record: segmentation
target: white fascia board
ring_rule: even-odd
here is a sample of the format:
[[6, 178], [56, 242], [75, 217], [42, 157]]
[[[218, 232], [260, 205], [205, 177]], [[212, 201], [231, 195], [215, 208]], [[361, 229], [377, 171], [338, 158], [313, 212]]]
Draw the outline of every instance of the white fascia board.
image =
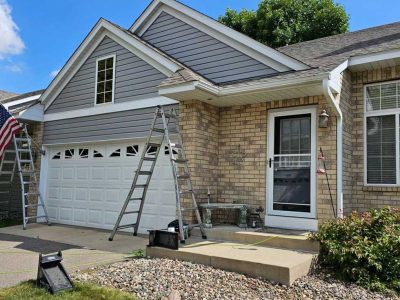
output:
[[3, 103], [3, 106], [8, 109], [10, 107], [16, 105], [25, 103], [31, 101], [39, 99], [41, 95], [40, 94], [38, 95], [30, 96], [22, 99], [16, 100], [11, 102]]
[[197, 11], [174, 0], [154, 0], [132, 26], [129, 31], [136, 33], [141, 36], [154, 19], [162, 10], [219, 40], [259, 61], [260, 61], [281, 72], [292, 70], [303, 70], [309, 68], [307, 65], [293, 58], [282, 53], [259, 42], [220, 23], [202, 14]]
[[196, 89], [204, 91], [211, 94], [215, 96], [219, 95], [221, 89], [219, 87], [210, 85], [206, 83], [199, 81], [194, 81], [190, 82], [169, 86], [159, 88], [159, 95], [165, 95], [165, 96], [173, 94], [181, 93], [185, 93], [195, 91]]
[[137, 39], [131, 36], [127, 33], [122, 31], [114, 26], [106, 22], [105, 28], [114, 35], [114, 36], [120, 43], [142, 59], [161, 71], [166, 75], [169, 76], [177, 71], [182, 68], [182, 67], [146, 45]]
[[329, 73], [326, 73], [321, 75], [303, 78], [298, 78], [288, 79], [277, 82], [264, 83], [260, 82], [234, 87], [229, 87], [227, 88], [214, 86], [201, 82], [197, 81], [164, 87], [159, 88], [159, 95], [163, 95], [166, 96], [181, 93], [188, 93], [198, 90], [204, 91], [213, 96], [220, 97], [252, 93], [256, 93], [264, 91], [273, 91], [282, 90], [295, 87], [308, 86], [312, 84], [322, 84], [323, 80], [330, 78]]
[[40, 98], [41, 102], [45, 105], [45, 111], [54, 99], [63, 88], [62, 86], [60, 89], [61, 81], [64, 81], [65, 85], [71, 79], [78, 69], [79, 68], [75, 68], [75, 72], [72, 72], [73, 65], [76, 65], [78, 57], [81, 57], [81, 61], [85, 61], [93, 50], [97, 46], [99, 42], [95, 45], [93, 45], [93, 40], [99, 33], [101, 26], [105, 21], [101, 20], [97, 22], [97, 23], [74, 53], [52, 81]]
[[64, 67], [60, 71], [40, 98], [45, 107], [45, 111], [48, 108], [65, 86], [72, 78], [102, 40], [106, 36], [108, 36], [148, 63], [168, 76], [180, 69], [182, 67], [168, 59], [153, 49], [147, 46], [128, 34], [111, 24], [105, 20], [101, 19], [92, 30]]
[[181, 84], [163, 87], [160, 87], [158, 91], [159, 95], [166, 95], [171, 94], [182, 93], [191, 92], [195, 90], [198, 82], [197, 81], [194, 81], [190, 82]]
[[127, 102], [118, 104], [113, 103], [93, 107], [84, 109], [74, 110], [64, 112], [44, 114], [44, 122], [66, 119], [78, 118], [87, 116], [104, 114], [125, 111], [139, 109], [143, 108], [154, 107], [158, 105], [169, 105], [178, 103], [177, 101], [166, 97], [155, 97], [146, 99]]
[[374, 53], [356, 56], [350, 57], [348, 65], [349, 67], [372, 63], [386, 60], [400, 58], [400, 49], [393, 49], [395, 50], [391, 50]]
[[330, 87], [334, 92], [338, 94], [341, 92], [342, 84], [342, 73], [348, 68], [349, 64], [349, 60], [346, 60], [334, 69], [329, 73], [329, 83]]

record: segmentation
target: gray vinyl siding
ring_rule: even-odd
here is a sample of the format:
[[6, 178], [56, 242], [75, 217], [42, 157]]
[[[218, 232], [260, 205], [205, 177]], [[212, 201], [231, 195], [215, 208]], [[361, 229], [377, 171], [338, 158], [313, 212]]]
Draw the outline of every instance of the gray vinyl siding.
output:
[[[150, 107], [141, 109], [126, 111], [97, 115], [68, 119], [45, 122], [44, 127], [44, 144], [64, 144], [82, 142], [88, 142], [113, 140], [146, 137], [149, 133], [150, 127], [156, 107]], [[177, 109], [179, 105], [172, 105], [167, 108], [175, 107]]]
[[165, 75], [110, 38], [106, 36], [64, 88], [46, 111], [46, 113], [53, 113], [94, 107], [95, 93], [96, 59], [109, 55], [116, 54], [115, 90], [114, 103], [120, 103], [144, 99], [152, 97], [158, 96], [158, 91], [157, 87], [166, 77]]
[[278, 72], [270, 67], [223, 43], [207, 34], [164, 12], [163, 11], [153, 23], [145, 32], [142, 36], [143, 39], [192, 69], [211, 81], [219, 84], [252, 78], [267, 76]]

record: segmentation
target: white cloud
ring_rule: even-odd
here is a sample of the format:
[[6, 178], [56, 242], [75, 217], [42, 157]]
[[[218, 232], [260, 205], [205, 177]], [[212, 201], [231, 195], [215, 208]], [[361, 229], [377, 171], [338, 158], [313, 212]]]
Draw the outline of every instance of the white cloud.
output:
[[23, 69], [23, 65], [18, 63], [14, 63], [16, 64], [11, 64], [6, 66], [5, 69], [13, 73], [22, 73]]
[[19, 54], [24, 50], [25, 46], [19, 34], [19, 28], [13, 20], [11, 13], [11, 8], [6, 0], [0, 0], [0, 38], [1, 36], [0, 43], [0, 60], [6, 58], [7, 56]]
[[54, 78], [54, 77], [58, 76], [57, 75], [60, 71], [60, 69], [57, 69], [55, 70], [50, 73], [50, 77]]

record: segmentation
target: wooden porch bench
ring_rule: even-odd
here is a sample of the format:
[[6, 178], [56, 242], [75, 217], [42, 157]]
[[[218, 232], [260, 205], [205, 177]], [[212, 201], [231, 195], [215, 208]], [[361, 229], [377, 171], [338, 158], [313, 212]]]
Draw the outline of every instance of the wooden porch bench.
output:
[[249, 206], [245, 204], [233, 203], [202, 203], [198, 205], [201, 209], [203, 213], [203, 223], [206, 228], [212, 228], [212, 223], [211, 218], [213, 209], [237, 209], [240, 211], [237, 226], [241, 228], [247, 228], [247, 213], [249, 209]]

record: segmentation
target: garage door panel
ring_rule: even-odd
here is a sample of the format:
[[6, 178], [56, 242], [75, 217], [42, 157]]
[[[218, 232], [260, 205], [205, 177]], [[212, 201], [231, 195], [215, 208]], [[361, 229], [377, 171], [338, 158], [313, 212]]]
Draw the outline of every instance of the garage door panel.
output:
[[72, 207], [60, 207], [60, 219], [64, 221], [72, 221], [73, 210]]
[[54, 219], [58, 219], [58, 208], [50, 205], [50, 203], [47, 203], [47, 206], [46, 206], [49, 217], [50, 218]]
[[[131, 186], [139, 158], [140, 153], [135, 156], [127, 156], [125, 150], [128, 145], [139, 145], [140, 150], [145, 146], [141, 142], [121, 142], [120, 144], [113, 142], [112, 145], [78, 146], [65, 145], [64, 149], [76, 148], [74, 153], [79, 153], [78, 148], [88, 148], [90, 153], [88, 158], [75, 157], [67, 160], [62, 155], [60, 159], [50, 159], [49, 163], [46, 199], [50, 217], [52, 221], [67, 224], [108, 229], [112, 229], [114, 225]], [[159, 156], [149, 188], [139, 230], [140, 233], [146, 233], [149, 229], [165, 228], [168, 223], [175, 218], [175, 197], [172, 173], [169, 157], [162, 152]], [[136, 215], [126, 215], [122, 223], [133, 223], [136, 219]], [[136, 201], [129, 205], [128, 210], [138, 210], [140, 202]], [[136, 189], [133, 195], [134, 199], [142, 196], [144, 189]], [[93, 158], [94, 150], [100, 151], [104, 158]], [[108, 157], [117, 149], [121, 149], [119, 157]], [[63, 146], [57, 146], [56, 152], [64, 153]], [[146, 161], [143, 170], [149, 170], [151, 164]], [[147, 178], [141, 177], [140, 183], [144, 183]]]
[[75, 177], [79, 180], [83, 180], [86, 181], [90, 179], [89, 174], [90, 167], [88, 166], [81, 166], [76, 168], [77, 176]]
[[122, 170], [121, 170], [122, 168], [118, 166], [116, 167], [108, 167], [107, 170], [106, 175], [106, 179], [109, 181], [115, 181], [120, 182], [121, 178]]
[[103, 167], [93, 166], [91, 169], [91, 180], [96, 181], [104, 182], [105, 180], [105, 167]]
[[73, 167], [63, 167], [62, 170], [62, 178], [64, 181], [67, 180], [74, 180], [75, 178], [74, 173], [75, 175], [75, 168]]
[[72, 187], [62, 187], [61, 190], [61, 200], [64, 201], [71, 201], [73, 200], [74, 188]]
[[110, 203], [114, 206], [115, 204], [119, 204], [121, 202], [121, 198], [122, 198], [128, 193], [126, 192], [122, 192], [121, 189], [117, 189], [107, 188], [105, 194], [105, 203]]
[[81, 209], [75, 208], [74, 211], [74, 221], [77, 222], [83, 223], [83, 224], [87, 222], [87, 209]]
[[88, 222], [89, 224], [100, 225], [104, 223], [103, 212], [102, 210], [93, 209], [89, 209], [88, 212]]
[[59, 166], [58, 168], [56, 165], [56, 167], [50, 168], [48, 173], [49, 179], [59, 180], [60, 178], [61, 171]]

